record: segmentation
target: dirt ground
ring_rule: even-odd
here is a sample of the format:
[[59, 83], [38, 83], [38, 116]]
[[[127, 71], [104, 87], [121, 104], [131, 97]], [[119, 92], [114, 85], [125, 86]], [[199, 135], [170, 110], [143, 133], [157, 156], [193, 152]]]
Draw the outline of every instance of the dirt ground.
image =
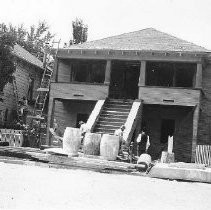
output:
[[98, 209], [103, 210], [122, 210], [126, 209], [128, 210], [145, 209], [143, 210], [153, 209], [160, 210], [158, 209], [167, 210], [174, 209], [178, 210], [182, 209], [187, 210], [201, 209], [206, 210], [211, 209], [211, 184], [172, 181], [156, 179], [145, 177], [117, 174], [106, 174], [90, 171], [70, 169], [60, 169], [20, 165], [14, 164], [0, 163], [0, 209], [19, 209], [23, 210], [38, 209], [51, 209], [92, 210]]

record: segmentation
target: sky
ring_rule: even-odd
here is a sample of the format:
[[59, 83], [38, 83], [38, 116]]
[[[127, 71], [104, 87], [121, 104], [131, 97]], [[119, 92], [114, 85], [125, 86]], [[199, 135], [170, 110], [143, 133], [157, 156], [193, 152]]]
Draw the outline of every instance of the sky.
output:
[[61, 43], [67, 42], [71, 39], [72, 33], [72, 21], [74, 21], [76, 17], [81, 18], [88, 27], [88, 41], [94, 40], [129, 32], [140, 30], [146, 28], [153, 28], [162, 31], [204, 47], [211, 50], [211, 0], [0, 0], [1, 9], [0, 14], [0, 22], [11, 23], [16, 26], [22, 24], [27, 28], [31, 25], [37, 25], [38, 21], [45, 20], [50, 27], [50, 31], [56, 34], [55, 41], [61, 39]]

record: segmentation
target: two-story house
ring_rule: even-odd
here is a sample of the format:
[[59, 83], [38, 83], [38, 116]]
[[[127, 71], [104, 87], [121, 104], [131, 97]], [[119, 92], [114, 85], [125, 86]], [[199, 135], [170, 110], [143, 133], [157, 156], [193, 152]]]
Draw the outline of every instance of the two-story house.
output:
[[[50, 91], [48, 121], [48, 128], [52, 126], [53, 120], [56, 119], [62, 131], [67, 127], [78, 127], [78, 122], [82, 120], [86, 121], [92, 132], [108, 133], [112, 133], [124, 123], [127, 127], [124, 135], [125, 139], [129, 142], [137, 136], [143, 126], [145, 126], [151, 142], [149, 152], [154, 159], [158, 158], [167, 145], [168, 135], [173, 135], [175, 157], [177, 161], [189, 162], [194, 160], [196, 147], [197, 144], [210, 144], [211, 108], [211, 59], [209, 59], [209, 51], [204, 48], [151, 28], [148, 28], [143, 30], [110, 37], [77, 45], [73, 45], [69, 48], [59, 49], [57, 54], [55, 72]], [[51, 139], [48, 132], [48, 143], [51, 144]]]

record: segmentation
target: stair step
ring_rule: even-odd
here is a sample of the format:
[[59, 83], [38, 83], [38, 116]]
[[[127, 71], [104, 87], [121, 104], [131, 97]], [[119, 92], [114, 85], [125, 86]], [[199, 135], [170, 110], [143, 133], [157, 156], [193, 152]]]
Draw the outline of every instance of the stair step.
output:
[[99, 128], [95, 128], [94, 130], [95, 134], [96, 132], [100, 133], [113, 134], [114, 134], [115, 130], [116, 129], [105, 129]]
[[125, 118], [123, 119], [127, 118], [128, 114], [126, 113], [119, 113], [115, 112], [117, 113], [113, 112], [104, 112], [100, 115], [103, 117], [109, 117], [116, 118], [114, 117], [119, 118]]
[[131, 103], [132, 104], [134, 100], [128, 99], [108, 99], [108, 102], [119, 103]]
[[113, 123], [109, 122], [111, 123], [107, 122], [98, 121], [96, 125], [96, 127], [107, 127], [120, 128], [120, 125], [121, 127], [122, 123], [117, 122], [119, 123], [115, 123], [111, 122]]
[[117, 122], [121, 123], [120, 122], [123, 124], [126, 120], [128, 118], [119, 118], [111, 116], [104, 116], [106, 117], [100, 116], [101, 117], [97, 120], [99, 121], [103, 121], [108, 122], [106, 121], [110, 122], [114, 122], [112, 123]]
[[115, 107], [105, 107], [104, 106], [103, 111], [111, 111], [124, 112], [129, 113], [130, 112], [130, 108], [125, 109], [127, 108]]
[[113, 125], [117, 124], [116, 125], [122, 124], [120, 125], [124, 124], [125, 120], [123, 119], [119, 120], [119, 119], [114, 120], [114, 121], [110, 119], [106, 118], [102, 118], [98, 120], [98, 124], [99, 123], [103, 124], [101, 123], [109, 124], [115, 124]]

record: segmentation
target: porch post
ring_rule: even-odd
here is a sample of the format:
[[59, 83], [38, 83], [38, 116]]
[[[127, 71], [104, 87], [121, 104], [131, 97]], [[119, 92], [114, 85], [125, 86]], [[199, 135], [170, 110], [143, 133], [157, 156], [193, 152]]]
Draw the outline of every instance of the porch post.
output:
[[107, 60], [105, 73], [105, 77], [104, 84], [105, 84], [109, 85], [110, 83], [111, 69], [111, 60]]
[[49, 101], [48, 111], [47, 124], [47, 131], [46, 140], [46, 144], [50, 146], [51, 144], [50, 134], [49, 130], [52, 124], [53, 117], [55, 104], [55, 100], [54, 98], [50, 98]]
[[195, 88], [202, 88], [202, 64], [201, 63], [197, 63], [196, 78]]
[[197, 105], [196, 106], [194, 110], [193, 117], [193, 130], [192, 145], [192, 151], [191, 162], [195, 162], [195, 156], [197, 143], [198, 131], [199, 114], [200, 112], [200, 106], [199, 104]]
[[146, 74], [146, 61], [141, 61], [140, 73], [139, 77], [139, 81], [138, 86], [145, 86]]

